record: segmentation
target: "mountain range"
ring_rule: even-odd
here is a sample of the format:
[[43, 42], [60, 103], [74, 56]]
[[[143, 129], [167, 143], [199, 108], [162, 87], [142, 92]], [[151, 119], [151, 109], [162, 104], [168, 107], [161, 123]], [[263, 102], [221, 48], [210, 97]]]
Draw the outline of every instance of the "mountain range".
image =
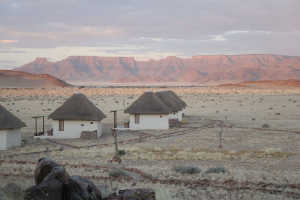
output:
[[21, 71], [38, 74], [48, 74], [71, 83], [76, 84], [76, 82], [99, 83], [107, 82], [110, 83], [176, 83], [199, 84], [209, 84], [236, 83], [244, 81], [277, 80], [300, 79], [300, 56], [289, 56], [266, 54], [250, 54], [248, 55], [204, 55], [194, 56], [189, 59], [184, 59], [172, 56], [159, 60], [138, 61], [131, 57], [106, 57], [84, 56], [70, 56], [60, 61], [54, 62], [47, 61], [47, 58], [39, 58], [21, 67], [12, 70]]

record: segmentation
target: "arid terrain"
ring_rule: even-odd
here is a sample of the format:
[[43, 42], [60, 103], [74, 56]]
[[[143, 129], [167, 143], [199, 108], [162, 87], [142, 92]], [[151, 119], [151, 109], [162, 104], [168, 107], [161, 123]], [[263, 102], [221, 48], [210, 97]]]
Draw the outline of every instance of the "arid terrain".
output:
[[[184, 87], [96, 88], [54, 88], [50, 89], [34, 88], [13, 89], [5, 88], [0, 89], [0, 104], [26, 123], [27, 127], [22, 129], [23, 146], [0, 152], [0, 187], [12, 181], [24, 189], [34, 185], [33, 172], [37, 164], [38, 159], [42, 157], [49, 157], [66, 167], [70, 175], [79, 175], [87, 178], [94, 182], [104, 195], [123, 188], [145, 187], [156, 189], [157, 200], [219, 199], [300, 199], [300, 179], [299, 175], [300, 155], [299, 143], [300, 139], [299, 113], [300, 109], [300, 89], [297, 84], [268, 82], [256, 83], [251, 83], [228, 84], [215, 87]], [[148, 90], [156, 91], [170, 89], [177, 93], [188, 105], [185, 111], [185, 116], [181, 125], [166, 131], [117, 131], [119, 148], [127, 153], [121, 157], [123, 163], [117, 164], [108, 162], [114, 154], [114, 140], [111, 133], [113, 122], [113, 115], [109, 110], [127, 107], [143, 93]], [[32, 116], [49, 114], [57, 108], [68, 98], [77, 91], [82, 92], [100, 109], [106, 114], [107, 118], [103, 120], [103, 135], [98, 139], [92, 140], [76, 139], [54, 140], [46, 141], [32, 139], [35, 131], [35, 122]], [[132, 180], [106, 178], [110, 168], [119, 168], [128, 173]], [[197, 166], [203, 171], [197, 174], [182, 174], [172, 170], [176, 166]], [[128, 115], [118, 111], [118, 124], [130, 119]], [[209, 168], [220, 167], [225, 169], [226, 173], [210, 173]], [[45, 119], [45, 130], [51, 129], [51, 120]], [[42, 120], [38, 119], [38, 131], [42, 131]], [[221, 148], [219, 148], [219, 134], [222, 129]]]

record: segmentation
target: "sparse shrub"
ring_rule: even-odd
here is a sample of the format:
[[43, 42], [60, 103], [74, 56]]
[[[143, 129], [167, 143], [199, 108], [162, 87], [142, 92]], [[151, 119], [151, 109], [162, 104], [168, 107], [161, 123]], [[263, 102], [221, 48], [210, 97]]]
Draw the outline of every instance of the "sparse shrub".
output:
[[216, 113], [219, 113], [219, 111], [216, 111]]
[[256, 119], [257, 118], [252, 118], [252, 121], [255, 121]]
[[175, 166], [171, 169], [174, 171], [178, 173], [187, 174], [197, 174], [201, 172], [202, 171], [199, 167], [193, 166]]
[[223, 167], [212, 167], [208, 169], [208, 171], [207, 169], [205, 173], [207, 174], [216, 173], [223, 173], [223, 175], [226, 171], [227, 170]]
[[282, 115], [280, 113], [276, 113], [275, 115]]
[[26, 139], [22, 139], [22, 142], [25, 143], [25, 144], [30, 142], [30, 141]]
[[125, 153], [126, 155], [125, 150], [118, 150], [118, 155], [121, 156], [125, 155]]
[[238, 105], [241, 106], [242, 106], [242, 104]]
[[271, 106], [269, 109], [273, 109]]
[[109, 171], [109, 176], [116, 177], [120, 177], [121, 176], [126, 177], [129, 175], [127, 173], [120, 169], [113, 169]]
[[270, 128], [270, 125], [268, 124], [264, 124], [263, 123], [262, 128]]
[[80, 89], [84, 88], [84, 86], [80, 86], [80, 87], [77, 88]]

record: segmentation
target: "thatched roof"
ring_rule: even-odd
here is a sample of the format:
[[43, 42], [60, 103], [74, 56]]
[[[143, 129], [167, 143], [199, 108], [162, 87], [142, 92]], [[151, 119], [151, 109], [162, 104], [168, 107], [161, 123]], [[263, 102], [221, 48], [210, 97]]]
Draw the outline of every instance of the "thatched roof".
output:
[[83, 93], [78, 92], [73, 95], [62, 105], [58, 108], [51, 114], [50, 114], [48, 118], [50, 118], [54, 120], [86, 120], [97, 121], [106, 118], [107, 116], [89, 100], [87, 98]]
[[173, 102], [175, 102], [178, 107], [181, 107], [181, 109], [185, 108], [185, 105], [179, 100], [181, 99], [179, 99], [171, 93], [169, 91], [165, 90], [162, 92], [164, 93], [170, 97], [171, 98]]
[[1, 105], [0, 106], [0, 129], [9, 129], [25, 127], [28, 126], [17, 117], [15, 116], [7, 110]]
[[182, 108], [183, 108], [181, 104], [180, 104], [175, 101], [174, 102], [174, 97], [172, 96], [168, 93], [160, 91], [158, 91], [155, 93], [170, 109], [174, 112], [176, 112], [182, 110]]
[[171, 95], [180, 102], [181, 102], [181, 103], [183, 107], [183, 108], [187, 106], [187, 105], [176, 93], [171, 90], [169, 90], [165, 91]]
[[125, 113], [136, 114], [168, 114], [172, 113], [172, 111], [168, 106], [164, 104], [162, 100], [158, 97], [151, 91], [148, 91], [143, 94], [126, 109]]

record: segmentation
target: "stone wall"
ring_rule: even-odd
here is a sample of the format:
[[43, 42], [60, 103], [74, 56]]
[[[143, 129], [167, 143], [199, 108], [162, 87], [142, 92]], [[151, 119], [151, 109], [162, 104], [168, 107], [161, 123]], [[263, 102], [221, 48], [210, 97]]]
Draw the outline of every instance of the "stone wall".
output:
[[97, 130], [92, 131], [91, 132], [89, 131], [82, 131], [80, 137], [82, 139], [96, 139], [97, 137]]
[[169, 127], [178, 127], [179, 126], [179, 122], [177, 118], [170, 118], [169, 121]]

